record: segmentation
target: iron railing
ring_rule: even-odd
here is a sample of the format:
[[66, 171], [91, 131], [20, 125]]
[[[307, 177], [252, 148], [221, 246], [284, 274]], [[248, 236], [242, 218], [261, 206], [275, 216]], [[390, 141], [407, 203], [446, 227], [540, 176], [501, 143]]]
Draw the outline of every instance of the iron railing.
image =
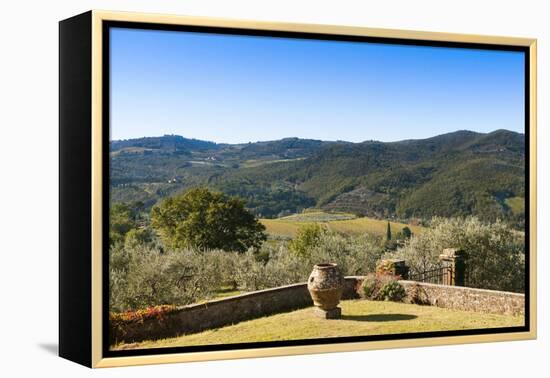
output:
[[453, 270], [450, 266], [446, 266], [420, 272], [409, 272], [408, 276], [408, 280], [420, 282], [424, 282], [429, 283], [447, 285], [453, 285], [454, 281]]

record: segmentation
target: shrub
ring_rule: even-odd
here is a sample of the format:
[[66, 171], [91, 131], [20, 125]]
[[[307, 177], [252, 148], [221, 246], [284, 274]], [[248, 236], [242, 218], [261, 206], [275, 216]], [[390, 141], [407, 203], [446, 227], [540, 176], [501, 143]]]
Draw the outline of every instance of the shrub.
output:
[[109, 319], [112, 325], [114, 323], [131, 322], [143, 322], [144, 320], [153, 319], [163, 320], [166, 315], [173, 312], [177, 311], [177, 307], [172, 305], [160, 305], [139, 310], [135, 311], [127, 311], [120, 313], [109, 313]]
[[360, 294], [365, 298], [373, 300], [379, 300], [402, 301], [406, 296], [406, 292], [403, 286], [398, 281], [398, 277], [396, 276], [384, 274], [368, 274], [365, 278], [361, 286]]
[[377, 264], [376, 269], [376, 273], [380, 275], [393, 275], [395, 271], [394, 262], [391, 260], [385, 259], [387, 260], [382, 260]]
[[379, 293], [379, 297], [383, 298], [383, 300], [390, 301], [401, 301], [406, 295], [404, 287], [396, 280], [390, 280], [384, 284], [381, 288]]
[[372, 299], [376, 299], [376, 297], [378, 293], [380, 288], [378, 287], [379, 282], [376, 275], [370, 275], [366, 276], [361, 286], [362, 292], [365, 298]]

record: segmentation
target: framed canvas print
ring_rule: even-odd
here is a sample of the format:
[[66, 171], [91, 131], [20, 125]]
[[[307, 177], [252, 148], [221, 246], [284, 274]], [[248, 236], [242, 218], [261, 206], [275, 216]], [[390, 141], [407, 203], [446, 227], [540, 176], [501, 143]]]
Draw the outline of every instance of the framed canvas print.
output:
[[536, 338], [536, 40], [520, 38], [465, 35], [322, 25], [276, 23], [98, 11], [91, 11], [60, 22], [60, 356], [84, 365], [98, 367], [526, 339]]

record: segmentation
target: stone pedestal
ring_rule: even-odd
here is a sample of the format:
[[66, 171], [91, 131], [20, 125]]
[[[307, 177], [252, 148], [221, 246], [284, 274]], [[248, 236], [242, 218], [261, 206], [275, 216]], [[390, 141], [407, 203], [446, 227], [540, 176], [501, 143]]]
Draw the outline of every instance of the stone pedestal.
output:
[[337, 319], [341, 318], [341, 308], [339, 307], [326, 311], [318, 307], [314, 307], [314, 314], [319, 317], [325, 319]]

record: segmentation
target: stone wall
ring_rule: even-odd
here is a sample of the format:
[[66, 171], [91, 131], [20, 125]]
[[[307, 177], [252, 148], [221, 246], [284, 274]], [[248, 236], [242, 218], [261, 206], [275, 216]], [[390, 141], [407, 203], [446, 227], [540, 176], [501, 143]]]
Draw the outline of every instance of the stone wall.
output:
[[[300, 283], [275, 288], [257, 291], [240, 295], [182, 307], [165, 315], [161, 318], [155, 318], [138, 321], [128, 321], [118, 322], [110, 327], [110, 344], [137, 342], [153, 338], [158, 339], [178, 336], [229, 325], [260, 317], [307, 307], [313, 305], [306, 283]], [[460, 310], [519, 315], [524, 312], [524, 296], [520, 294], [413, 282], [409, 281], [400, 281], [406, 288], [409, 302], [427, 304]], [[345, 286], [342, 299], [355, 299], [360, 298], [358, 293], [364, 277], [358, 276], [345, 277]]]
[[413, 303], [427, 304], [450, 309], [479, 312], [512, 315], [524, 315], [525, 305], [525, 294], [489, 290], [472, 288], [457, 286], [449, 286], [409, 281], [401, 281], [407, 292], [407, 296], [406, 300]]
[[[512, 315], [524, 315], [525, 305], [525, 294], [455, 286], [442, 285], [402, 280], [400, 282], [405, 288], [407, 295], [404, 301], [410, 303], [429, 305], [458, 310], [499, 314]], [[359, 295], [360, 287], [364, 278], [363, 276], [350, 276], [346, 278], [346, 285], [347, 299], [357, 298]], [[349, 291], [355, 288], [355, 294]]]
[[115, 327], [110, 327], [110, 340], [111, 344], [119, 342], [136, 342], [151, 339], [152, 334], [157, 339], [198, 332], [208, 329], [216, 328], [268, 315], [297, 309], [312, 306], [313, 304], [305, 283], [301, 283], [257, 291], [227, 298], [209, 301], [204, 303], [185, 306], [164, 316], [162, 320], [156, 319], [148, 319], [141, 322], [135, 322], [131, 321], [120, 323]]

